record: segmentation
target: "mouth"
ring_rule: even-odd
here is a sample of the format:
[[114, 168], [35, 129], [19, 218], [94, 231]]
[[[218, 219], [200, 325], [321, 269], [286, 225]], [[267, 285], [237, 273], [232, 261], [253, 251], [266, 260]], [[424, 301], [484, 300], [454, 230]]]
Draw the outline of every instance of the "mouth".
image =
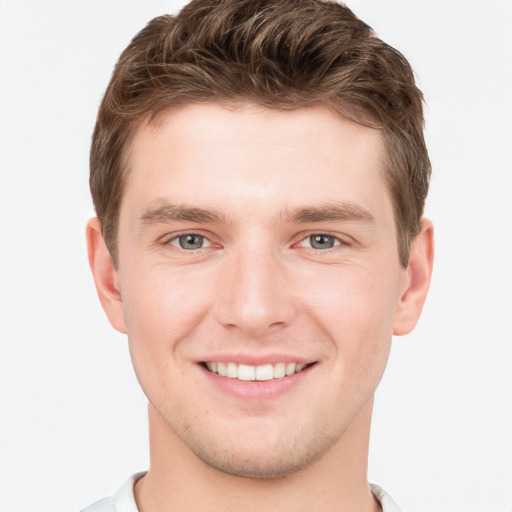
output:
[[272, 364], [266, 364], [255, 366], [244, 364], [238, 364], [234, 362], [214, 362], [208, 361], [201, 364], [210, 372], [220, 376], [243, 381], [267, 381], [271, 380], [282, 379], [301, 372], [315, 364], [317, 362], [307, 363], [290, 363], [280, 362]]

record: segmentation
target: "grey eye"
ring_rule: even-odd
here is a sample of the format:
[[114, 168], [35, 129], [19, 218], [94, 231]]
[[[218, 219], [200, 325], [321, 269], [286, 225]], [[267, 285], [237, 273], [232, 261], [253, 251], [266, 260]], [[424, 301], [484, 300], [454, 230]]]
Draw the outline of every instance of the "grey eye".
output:
[[339, 244], [338, 240], [334, 237], [329, 235], [323, 234], [314, 234], [309, 237], [309, 242], [311, 247], [315, 249], [329, 249]]
[[180, 248], [187, 250], [193, 250], [202, 248], [204, 245], [205, 237], [195, 234], [185, 234], [187, 235], [182, 235], [178, 237], [173, 242], [178, 243]]

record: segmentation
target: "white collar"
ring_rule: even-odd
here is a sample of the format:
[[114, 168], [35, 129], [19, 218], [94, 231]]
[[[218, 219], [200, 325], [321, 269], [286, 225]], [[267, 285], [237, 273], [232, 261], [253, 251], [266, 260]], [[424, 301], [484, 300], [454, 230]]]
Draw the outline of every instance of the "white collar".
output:
[[[145, 475], [145, 472], [141, 472], [133, 475], [127, 480], [114, 496], [114, 508], [115, 512], [139, 512], [136, 503], [134, 495], [134, 485], [139, 479]], [[390, 496], [379, 486], [375, 484], [370, 484], [371, 491], [380, 503], [383, 512], [400, 512], [399, 508]]]

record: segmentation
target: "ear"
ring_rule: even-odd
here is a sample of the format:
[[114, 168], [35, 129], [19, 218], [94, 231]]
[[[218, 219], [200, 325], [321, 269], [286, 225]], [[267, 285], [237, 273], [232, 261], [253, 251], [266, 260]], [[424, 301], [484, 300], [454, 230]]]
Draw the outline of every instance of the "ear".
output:
[[393, 334], [398, 335], [403, 335], [411, 332], [419, 320], [429, 287], [432, 272], [434, 252], [433, 225], [428, 219], [422, 219], [420, 227], [420, 232], [411, 243], [408, 266], [404, 271], [404, 277], [401, 289], [401, 293], [396, 314]]
[[100, 224], [98, 218], [93, 218], [88, 221], [86, 229], [86, 233], [89, 263], [91, 268], [100, 302], [112, 326], [117, 330], [123, 333], [127, 333], [125, 324], [122, 297], [120, 291], [118, 274], [114, 267], [112, 259], [104, 241]]

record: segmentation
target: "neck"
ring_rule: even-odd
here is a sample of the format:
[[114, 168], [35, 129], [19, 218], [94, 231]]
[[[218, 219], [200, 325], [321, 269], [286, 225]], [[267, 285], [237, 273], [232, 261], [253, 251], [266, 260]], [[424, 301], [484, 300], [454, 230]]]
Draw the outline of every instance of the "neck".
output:
[[367, 464], [370, 424], [373, 402], [371, 399], [363, 408], [339, 441], [322, 457], [308, 467], [294, 474], [279, 479], [252, 479], [229, 475], [208, 466], [195, 456], [189, 449], [172, 431], [154, 408], [149, 405], [150, 445], [151, 464], [147, 475], [135, 485], [135, 496], [140, 512], [186, 512], [199, 510], [206, 512], [240, 510], [255, 512], [263, 509], [300, 512], [309, 512], [319, 510], [323, 512], [376, 512], [381, 509], [371, 494], [367, 480]]

